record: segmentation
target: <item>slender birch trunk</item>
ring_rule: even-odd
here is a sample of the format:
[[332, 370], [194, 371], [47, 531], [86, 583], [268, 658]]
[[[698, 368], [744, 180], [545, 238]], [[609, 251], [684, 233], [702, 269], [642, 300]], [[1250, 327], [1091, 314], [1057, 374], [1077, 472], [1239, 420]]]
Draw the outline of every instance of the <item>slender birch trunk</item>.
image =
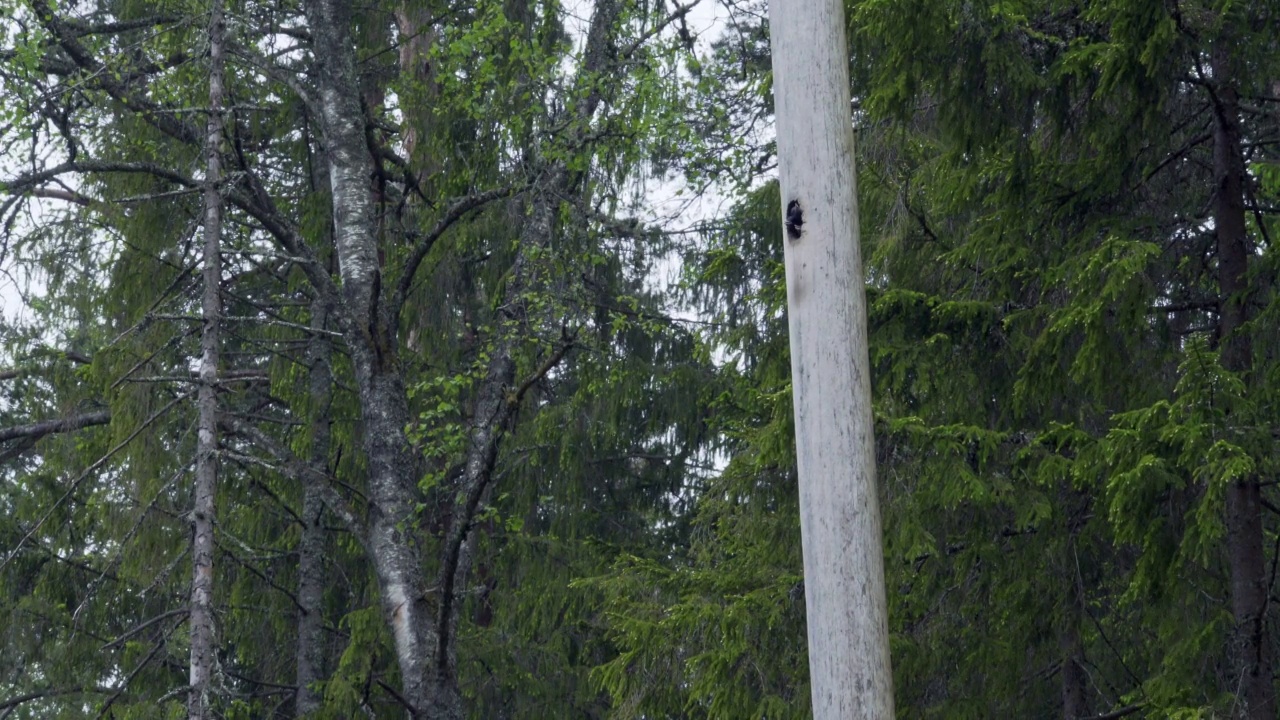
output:
[[220, 185], [222, 181], [221, 144], [223, 133], [224, 62], [223, 47], [225, 28], [222, 0], [213, 0], [208, 34], [210, 50], [209, 87], [209, 112], [205, 150], [207, 163], [204, 193], [204, 227], [201, 361], [199, 370], [197, 455], [193, 515], [193, 577], [190, 602], [190, 685], [188, 707], [190, 720], [205, 720], [210, 717], [210, 688], [215, 662], [215, 630], [212, 610], [215, 498], [218, 473], [217, 400], [221, 306], [220, 288], [221, 280], [220, 243], [223, 208]]
[[788, 303], [813, 710], [816, 720], [886, 720], [894, 716], [873, 431], [864, 285], [859, 245], [854, 152], [844, 14], [841, 0], [773, 0], [770, 13]]
[[[353, 362], [363, 424], [363, 443], [369, 474], [369, 549], [378, 580], [384, 613], [393, 635], [402, 683], [400, 697], [411, 706], [409, 715], [440, 720], [460, 720], [464, 715], [457, 679], [455, 634], [461, 591], [470, 567], [470, 526], [487, 492], [497, 451], [513, 409], [507, 394], [515, 375], [511, 338], [501, 339], [479, 394], [478, 417], [459, 495], [463, 500], [454, 507], [441, 559], [442, 568], [436, 588], [427, 588], [422, 549], [412, 533], [418, 464], [404, 434], [409, 418], [404, 382], [396, 361], [396, 329], [378, 261], [370, 178], [374, 164], [366, 143], [351, 43], [349, 6], [342, 0], [310, 0], [305, 8], [317, 53], [318, 86], [333, 206], [334, 236], [342, 283], [345, 339]], [[581, 136], [604, 95], [599, 78], [611, 60], [619, 8], [617, 0], [599, 0], [589, 33], [578, 86], [586, 96], [578, 107], [574, 132]], [[575, 185], [561, 161], [546, 168], [545, 196], [535, 199], [535, 219], [525, 240], [528, 247], [547, 245], [558, 200]], [[527, 280], [519, 258], [505, 297], [514, 304]], [[429, 592], [441, 594], [435, 613], [428, 600]]]

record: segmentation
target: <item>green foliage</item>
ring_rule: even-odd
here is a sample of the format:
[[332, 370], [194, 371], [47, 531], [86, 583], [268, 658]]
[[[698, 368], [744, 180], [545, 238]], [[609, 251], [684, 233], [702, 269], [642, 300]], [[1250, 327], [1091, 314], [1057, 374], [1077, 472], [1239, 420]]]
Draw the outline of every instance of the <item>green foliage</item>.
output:
[[[1131, 708], [1135, 717], [1221, 717], [1233, 712], [1229, 490], [1251, 482], [1276, 506], [1275, 418], [1280, 400], [1280, 305], [1275, 302], [1280, 164], [1276, 151], [1274, 3], [852, 0], [848, 4], [879, 469], [897, 706], [901, 717], [1039, 717], [1063, 715], [1066, 691], [1079, 689], [1084, 716]], [[768, 29], [760, 3], [738, 4], [722, 37], [695, 53], [668, 4], [623, 4], [607, 73], [578, 73], [580, 44], [559, 2], [362, 4], [353, 18], [369, 146], [382, 149], [374, 181], [382, 288], [398, 288], [408, 258], [459, 197], [505, 187], [507, 196], [465, 214], [429, 247], [407, 294], [391, 358], [409, 392], [409, 436], [420, 463], [412, 534], [431, 576], [475, 427], [475, 406], [496, 354], [509, 353], [516, 370], [505, 400], [524, 392], [472, 531], [472, 564], [457, 632], [459, 682], [472, 717], [803, 718], [810, 712], [779, 191], [774, 181]], [[0, 449], [0, 698], [79, 687], [22, 705], [14, 717], [180, 717], [186, 680], [189, 478], [195, 443], [191, 358], [198, 356], [200, 190], [148, 172], [83, 173], [75, 183], [0, 187], [1, 261], [32, 281], [27, 320], [0, 323], [0, 428], [106, 410], [111, 422]], [[170, 121], [202, 134], [207, 88], [200, 6], [185, 1], [81, 4], [83, 24], [167, 15], [154, 24], [77, 36], [102, 69], [72, 67], [29, 5], [0, 2], [0, 140], [21, 171], [70, 157], [161, 166], [186, 177], [201, 165], [200, 147], [164, 129]], [[223, 409], [326, 472], [358, 517], [368, 511], [359, 398], [334, 319], [312, 331], [314, 287], [253, 216], [232, 202], [225, 237], [225, 369], [245, 372], [219, 387]], [[305, 485], [259, 446], [228, 433], [218, 494], [219, 713], [231, 717], [290, 716]], [[297, 6], [242, 3], [233, 8], [227, 197], [264, 192], [327, 268], [335, 272], [321, 131], [296, 89], [314, 81]], [[365, 549], [330, 513], [324, 514], [324, 717], [399, 713], [397, 662]], [[1215, 224], [1214, 124], [1221, 90], [1205, 63], [1227, 46], [1240, 107], [1248, 253], [1245, 293], [1223, 296]], [[727, 211], [687, 231], [637, 221], [652, 178], [727, 194]], [[332, 397], [310, 393], [311, 351], [321, 336], [334, 342]], [[549, 242], [523, 243], [538, 201], [554, 208]], [[1245, 309], [1245, 322], [1224, 338], [1218, 324], [1229, 302]], [[569, 192], [547, 199], [550, 167], [564, 167]], [[1265, 515], [1266, 564], [1275, 563], [1276, 518]], [[591, 95], [601, 101], [590, 118], [575, 113]], [[1225, 352], [1232, 342], [1247, 350], [1243, 367]], [[680, 264], [677, 284], [654, 281]]]

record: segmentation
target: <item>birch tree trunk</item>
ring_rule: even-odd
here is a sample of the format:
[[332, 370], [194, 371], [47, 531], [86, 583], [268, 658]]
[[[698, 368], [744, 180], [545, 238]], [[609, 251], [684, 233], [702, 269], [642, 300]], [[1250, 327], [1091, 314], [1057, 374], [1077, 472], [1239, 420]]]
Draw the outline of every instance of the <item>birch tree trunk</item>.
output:
[[894, 716], [874, 447], [865, 304], [857, 219], [854, 149], [843, 4], [838, 0], [773, 0], [770, 15], [780, 177], [783, 205], [788, 307], [813, 710], [816, 720], [888, 719]]
[[410, 717], [429, 706], [433, 652], [437, 646], [434, 619], [428, 603], [422, 552], [414, 536], [417, 463], [404, 432], [409, 420], [406, 388], [395, 359], [395, 332], [379, 268], [371, 184], [373, 162], [366, 140], [350, 34], [351, 12], [344, 0], [313, 0], [305, 5], [318, 67], [318, 87], [332, 200], [333, 230], [342, 284], [343, 330], [352, 362], [361, 410], [363, 448], [367, 459], [369, 512], [368, 543], [378, 581], [383, 612], [391, 630], [402, 680], [401, 698], [410, 705]]
[[191, 720], [204, 720], [211, 717], [209, 695], [215, 659], [214, 621], [212, 611], [215, 496], [218, 472], [217, 401], [221, 306], [220, 288], [221, 282], [220, 244], [223, 208], [220, 185], [222, 181], [221, 144], [223, 133], [224, 60], [223, 49], [225, 22], [221, 0], [213, 0], [208, 34], [210, 51], [209, 85], [209, 112], [205, 149], [207, 166], [204, 187], [204, 226], [201, 361], [199, 370], [197, 451], [193, 514], [193, 575], [190, 603], [190, 649], [188, 713]]
[[[318, 90], [333, 207], [333, 231], [342, 282], [341, 325], [351, 357], [361, 406], [363, 443], [369, 475], [368, 547], [378, 579], [384, 614], [391, 629], [402, 679], [401, 699], [410, 706], [410, 715], [438, 720], [460, 720], [464, 713], [457, 681], [455, 634], [461, 595], [471, 564], [470, 528], [489, 488], [494, 460], [517, 401], [507, 396], [515, 376], [512, 338], [500, 338], [480, 393], [466, 468], [442, 548], [441, 569], [436, 587], [428, 588], [422, 550], [414, 534], [418, 463], [404, 433], [409, 419], [404, 381], [396, 362], [396, 313], [381, 277], [370, 178], [374, 164], [366, 140], [349, 28], [351, 11], [345, 0], [311, 0], [306, 7], [318, 69]], [[586, 98], [576, 107], [574, 138], [582, 136], [603, 96], [597, 77], [613, 56], [619, 5], [615, 0], [601, 0], [596, 6], [576, 89]], [[534, 198], [534, 213], [504, 299], [514, 305], [526, 283], [523, 252], [549, 243], [554, 209], [574, 184], [560, 159], [546, 165], [545, 197]], [[427, 595], [439, 592], [440, 602], [434, 613]]]

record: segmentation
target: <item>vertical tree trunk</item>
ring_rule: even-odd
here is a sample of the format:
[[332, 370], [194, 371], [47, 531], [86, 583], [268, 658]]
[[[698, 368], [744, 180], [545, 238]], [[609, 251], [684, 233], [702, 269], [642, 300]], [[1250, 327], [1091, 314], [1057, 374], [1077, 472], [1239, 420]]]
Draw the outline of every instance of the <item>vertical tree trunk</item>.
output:
[[1062, 655], [1062, 664], [1060, 674], [1060, 684], [1063, 711], [1062, 715], [1065, 720], [1078, 720], [1089, 716], [1086, 689], [1087, 676], [1084, 671], [1083, 660], [1083, 652], [1079, 630], [1079, 611], [1073, 592], [1065, 626], [1060, 635], [1060, 644]]
[[473, 521], [490, 491], [492, 476], [502, 441], [514, 410], [508, 395], [515, 381], [514, 334], [518, 330], [511, 326], [522, 319], [523, 311], [519, 308], [526, 283], [526, 248], [533, 246], [544, 247], [550, 235], [550, 200], [540, 197], [535, 202], [535, 221], [529, 225], [541, 227], [540, 218], [547, 215], [546, 234], [526, 229], [505, 290], [495, 329], [496, 339], [486, 375], [478, 388], [462, 478], [448, 493], [455, 500], [448, 522], [436, 586], [440, 589], [440, 606], [437, 619], [436, 671], [432, 678], [433, 717], [460, 719], [463, 715], [457, 675], [456, 631], [474, 551]]
[[[323, 624], [322, 605], [325, 579], [324, 564], [325, 537], [322, 522], [325, 508], [320, 489], [313, 478], [305, 483], [302, 517], [303, 526], [299, 546], [299, 577], [298, 602], [300, 609], [296, 654], [296, 714], [303, 717], [320, 709], [323, 700], [314, 685], [324, 678]], [[332, 391], [331, 344], [326, 334], [329, 313], [328, 300], [318, 293], [311, 307], [311, 325], [314, 331], [309, 343], [310, 428], [311, 442], [310, 461], [316, 472], [313, 477], [322, 477], [328, 473], [331, 422], [330, 411]]]
[[[1247, 286], [1249, 255], [1244, 198], [1245, 173], [1240, 142], [1239, 105], [1228, 41], [1220, 37], [1211, 59], [1215, 98], [1214, 117], [1214, 225], [1216, 235], [1220, 301], [1219, 338], [1223, 367], [1235, 373], [1248, 374], [1252, 364], [1252, 346], [1244, 324], [1248, 321]], [[1232, 646], [1233, 663], [1237, 677], [1237, 716], [1251, 720], [1274, 720], [1277, 716], [1271, 645], [1267, 635], [1266, 613], [1269, 577], [1266, 566], [1261, 507], [1261, 489], [1255, 477], [1233, 483], [1227, 490], [1227, 543], [1231, 574], [1231, 603], [1235, 623]]]
[[221, 157], [224, 59], [223, 50], [225, 22], [221, 0], [213, 0], [208, 34], [210, 51], [209, 86], [209, 113], [205, 151], [207, 164], [204, 191], [204, 227], [201, 361], [199, 371], [197, 452], [193, 515], [193, 577], [190, 602], [190, 665], [188, 710], [191, 720], [204, 720], [211, 716], [209, 698], [211, 680], [215, 663], [214, 621], [212, 611], [215, 496], [218, 472], [217, 401], [221, 309], [220, 286], [221, 282], [220, 241], [223, 208], [220, 184], [222, 180]]
[[[351, 356], [361, 406], [363, 442], [369, 474], [369, 546], [382, 598], [383, 610], [392, 632], [402, 679], [401, 698], [411, 706], [410, 714], [435, 720], [460, 720], [464, 713], [457, 681], [455, 636], [460, 590], [470, 567], [469, 528], [475, 513], [482, 503], [511, 407], [507, 394], [515, 374], [510, 344], [500, 340], [482, 389], [460, 502], [455, 507], [442, 553], [438, 612], [431, 612], [421, 550], [412, 534], [418, 465], [404, 433], [409, 417], [404, 382], [395, 360], [396, 330], [378, 263], [370, 180], [373, 164], [364, 136], [364, 123], [349, 34], [350, 14], [344, 0], [310, 0], [305, 7], [317, 54], [318, 85], [333, 206], [334, 236], [342, 281], [344, 333]], [[611, 59], [619, 5], [615, 0], [600, 0], [595, 10], [577, 87], [586, 96], [576, 109], [574, 133], [583, 133], [603, 95], [597, 76]], [[536, 237], [525, 238], [530, 245], [548, 243], [555, 208], [548, 203], [572, 188], [562, 160], [546, 170], [545, 197], [535, 201]], [[516, 301], [524, 282], [519, 259], [508, 287], [507, 298]], [[492, 405], [492, 417], [483, 416]]]
[[806, 596], [813, 717], [818, 720], [889, 719], [894, 716], [873, 432], [864, 286], [859, 244], [853, 139], [844, 14], [841, 0], [777, 0], [770, 5], [779, 164], [785, 226], [784, 238]]
[[318, 67], [318, 85], [333, 207], [333, 226], [346, 317], [344, 333], [353, 364], [363, 423], [362, 444], [367, 460], [369, 512], [369, 547], [380, 590], [383, 611], [393, 637], [402, 683], [401, 698], [411, 706], [411, 717], [429, 705], [428, 678], [436, 642], [433, 617], [428, 605], [422, 551], [414, 539], [417, 463], [404, 433], [409, 419], [406, 389], [395, 359], [395, 329], [390, 320], [378, 261], [370, 177], [374, 164], [365, 140], [365, 129], [349, 31], [351, 23], [349, 8], [344, 0], [312, 0], [305, 5]]

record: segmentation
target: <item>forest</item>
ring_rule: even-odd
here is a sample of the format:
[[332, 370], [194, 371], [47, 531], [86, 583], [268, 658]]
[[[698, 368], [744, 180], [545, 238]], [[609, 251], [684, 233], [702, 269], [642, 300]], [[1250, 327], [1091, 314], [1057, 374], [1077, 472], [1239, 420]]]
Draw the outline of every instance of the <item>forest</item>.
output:
[[[812, 717], [784, 230], [768, 3], [749, 0], [0, 0], [0, 718], [804, 719]], [[857, 191], [893, 698], [898, 718], [1276, 718], [1280, 643], [1280, 312], [1274, 239], [1280, 232], [1280, 0], [843, 0]]]

